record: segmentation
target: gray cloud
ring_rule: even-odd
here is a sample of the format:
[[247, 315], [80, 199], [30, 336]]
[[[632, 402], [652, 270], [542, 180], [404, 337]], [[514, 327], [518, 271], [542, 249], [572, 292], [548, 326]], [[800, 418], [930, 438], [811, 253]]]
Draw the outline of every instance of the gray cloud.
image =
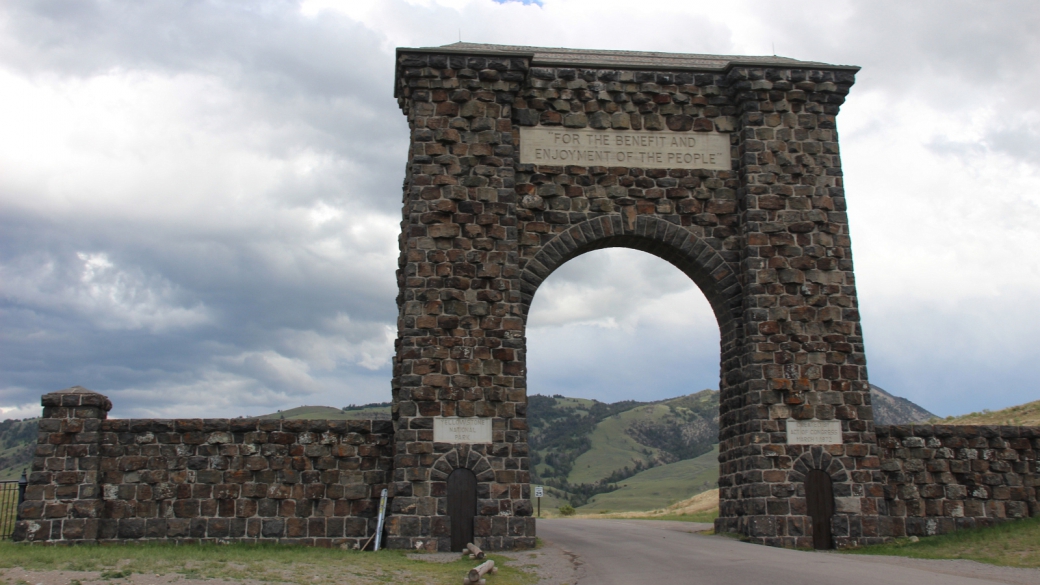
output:
[[[5, 68], [42, 83], [112, 76], [129, 83], [154, 76], [174, 87], [185, 78], [201, 79], [219, 92], [209, 101], [203, 95], [178, 113], [179, 104], [158, 103], [170, 124], [182, 124], [190, 139], [223, 142], [233, 151], [194, 177], [177, 157], [192, 157], [191, 144], [171, 148], [172, 176], [186, 184], [187, 193], [155, 176], [153, 185], [117, 174], [106, 187], [104, 178], [86, 172], [87, 190], [96, 190], [114, 206], [109, 212], [91, 205], [87, 194], [71, 192], [72, 203], [28, 210], [18, 199], [46, 187], [45, 181], [4, 184], [0, 254], [3, 264], [3, 387], [0, 405], [35, 403], [40, 393], [77, 383], [117, 396], [117, 414], [221, 411], [230, 414], [284, 407], [311, 395], [321, 402], [381, 400], [389, 396], [387, 327], [395, 320], [396, 219], [407, 132], [391, 95], [392, 55], [374, 49], [380, 36], [350, 19], [330, 14], [308, 19], [290, 3], [124, 3], [53, 2], [10, 5], [4, 22]], [[281, 169], [268, 184], [236, 183], [236, 155]], [[160, 201], [173, 212], [136, 212], [132, 207]], [[149, 165], [162, 155], [142, 151], [131, 155]], [[198, 201], [179, 208], [176, 199], [185, 195]], [[301, 163], [315, 166], [305, 173], [293, 168]]]

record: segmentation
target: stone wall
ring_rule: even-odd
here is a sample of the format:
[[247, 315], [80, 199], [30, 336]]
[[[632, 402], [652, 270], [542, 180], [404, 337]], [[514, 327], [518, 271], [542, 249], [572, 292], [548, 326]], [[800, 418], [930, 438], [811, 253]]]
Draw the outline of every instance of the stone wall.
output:
[[1040, 486], [1040, 464], [1037, 459], [1040, 448], [1040, 427], [990, 426], [913, 425], [878, 427], [877, 432], [881, 455], [881, 468], [886, 480], [885, 489], [887, 515], [882, 518], [884, 535], [896, 537], [913, 535], [920, 536], [946, 533], [957, 529], [986, 526], [1006, 520], [1040, 515], [1037, 493]]
[[108, 420], [105, 415], [112, 405], [105, 397], [79, 388], [43, 396], [44, 411], [33, 468], [15, 532], [15, 540], [74, 542], [78, 541], [173, 540], [184, 542], [217, 541], [270, 541], [328, 546], [358, 546], [374, 533], [380, 492], [388, 485], [392, 461], [392, 423], [388, 421], [354, 421], [243, 419]]
[[[34, 464], [14, 535], [15, 540], [70, 543], [163, 540], [182, 542], [262, 541], [355, 548], [374, 535], [379, 495], [392, 476], [394, 440], [391, 421], [353, 421], [242, 419], [106, 419], [112, 403], [102, 395], [77, 387], [43, 396], [44, 410]], [[1040, 427], [917, 425], [877, 427], [880, 469], [885, 497], [868, 528], [877, 540], [914, 535], [931, 535], [1040, 515], [1037, 493], [1040, 486]], [[478, 514], [475, 525], [478, 543], [491, 548], [521, 547], [535, 530], [527, 491], [514, 493], [516, 467], [495, 469], [497, 462], [507, 461], [508, 447], [497, 445], [435, 445], [429, 461], [430, 500], [438, 504], [443, 499], [447, 476], [456, 468], [470, 468], [478, 478]], [[766, 450], [788, 483], [779, 511], [791, 516], [786, 546], [810, 546], [811, 525], [798, 520], [807, 514], [803, 480], [809, 469], [824, 469], [834, 481], [836, 506], [835, 533], [857, 535], [841, 510], [854, 510], [863, 501], [849, 489], [849, 475], [856, 472], [857, 459], [840, 446], [801, 446], [798, 457], [776, 449]], [[450, 531], [442, 509], [420, 510], [416, 498], [396, 497], [387, 518], [387, 547], [439, 550]]]

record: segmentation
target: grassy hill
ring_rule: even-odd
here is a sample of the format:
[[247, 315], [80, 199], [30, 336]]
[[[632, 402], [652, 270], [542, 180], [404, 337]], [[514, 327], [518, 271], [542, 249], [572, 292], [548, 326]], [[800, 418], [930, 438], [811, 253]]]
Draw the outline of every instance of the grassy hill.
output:
[[37, 437], [38, 418], [20, 420], [10, 419], [0, 422], [0, 480], [10, 480], [19, 478], [23, 469], [31, 466], [34, 449]]
[[943, 419], [935, 417], [927, 421], [935, 424], [980, 425], [1040, 426], [1040, 401], [1036, 401], [996, 411], [985, 410], [956, 417], [947, 417]]
[[650, 464], [658, 454], [658, 449], [642, 445], [625, 432], [635, 422], [645, 422], [661, 414], [659, 405], [645, 405], [617, 414], [597, 423], [589, 435], [590, 449], [579, 455], [575, 460], [574, 466], [566, 479], [571, 483], [594, 483], [608, 476], [615, 471], [627, 467], [631, 468], [639, 463]]
[[712, 450], [695, 458], [655, 467], [639, 473], [620, 482], [617, 490], [593, 496], [588, 504], [577, 509], [579, 513], [587, 513], [609, 511], [620, 512], [649, 510], [666, 506], [688, 499], [702, 492], [716, 488], [718, 477], [718, 444]]
[[535, 482], [556, 488], [548, 492], [554, 497], [567, 500], [574, 506], [587, 505], [592, 497], [621, 489], [620, 483], [648, 469], [695, 458], [710, 451], [718, 436], [717, 418], [718, 393], [709, 389], [695, 394], [656, 402], [630, 401], [608, 404], [593, 400], [533, 395], [529, 397], [528, 418]]
[[591, 513], [585, 512], [581, 508], [574, 517], [578, 518], [601, 519], [645, 519], [674, 520], [698, 522], [710, 522], [718, 517], [719, 507], [719, 490], [715, 488], [698, 494], [665, 507], [638, 511], [614, 511], [602, 510]]
[[308, 419], [341, 420], [372, 419], [382, 419], [389, 420], [391, 404], [387, 403], [372, 403], [358, 406], [352, 405], [341, 409], [327, 406], [303, 406], [256, 417], [267, 419], [277, 419], [282, 418], [291, 420]]

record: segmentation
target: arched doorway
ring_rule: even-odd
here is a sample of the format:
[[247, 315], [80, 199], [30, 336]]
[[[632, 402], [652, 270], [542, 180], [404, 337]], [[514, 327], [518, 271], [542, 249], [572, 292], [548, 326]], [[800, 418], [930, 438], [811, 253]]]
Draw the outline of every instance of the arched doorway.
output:
[[474, 542], [474, 520], [477, 510], [477, 480], [475, 474], [467, 468], [457, 468], [448, 476], [447, 485], [447, 513], [450, 520], [450, 533], [451, 551], [457, 552], [465, 550], [466, 544]]
[[810, 469], [806, 475], [805, 484], [807, 511], [811, 519], [813, 548], [818, 550], [829, 549], [833, 548], [833, 541], [831, 521], [835, 511], [832, 480], [828, 473], [819, 469]]

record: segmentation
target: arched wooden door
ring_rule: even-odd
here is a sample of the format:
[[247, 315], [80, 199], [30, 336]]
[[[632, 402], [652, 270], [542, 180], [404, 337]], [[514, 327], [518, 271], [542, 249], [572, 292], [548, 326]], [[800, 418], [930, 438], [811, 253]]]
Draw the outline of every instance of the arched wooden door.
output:
[[812, 524], [813, 545], [814, 549], [828, 549], [833, 548], [833, 542], [831, 528], [831, 520], [834, 513], [834, 502], [832, 480], [826, 472], [818, 469], [811, 469], [806, 476], [805, 487], [808, 513], [811, 518]]
[[447, 512], [450, 520], [451, 536], [451, 551], [463, 551], [467, 543], [473, 542], [474, 536], [474, 520], [477, 509], [477, 498], [476, 493], [477, 481], [473, 472], [463, 467], [455, 470], [449, 475], [447, 483]]

